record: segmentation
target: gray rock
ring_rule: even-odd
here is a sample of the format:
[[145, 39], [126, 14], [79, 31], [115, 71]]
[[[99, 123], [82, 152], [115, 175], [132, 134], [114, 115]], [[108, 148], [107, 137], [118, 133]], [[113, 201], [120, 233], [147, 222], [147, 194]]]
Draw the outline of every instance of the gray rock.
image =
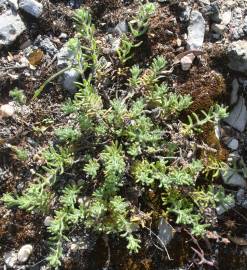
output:
[[222, 215], [223, 214], [229, 210], [235, 207], [235, 201], [231, 202], [233, 203], [227, 204], [220, 204], [220, 205], [216, 207], [216, 211], [218, 215]]
[[229, 149], [230, 148], [232, 150], [237, 150], [239, 146], [239, 141], [237, 139], [233, 138], [231, 138], [227, 145]]
[[128, 24], [126, 20], [122, 21], [120, 21], [116, 26], [114, 29], [114, 31], [120, 35], [124, 34], [122, 33], [127, 33], [128, 31]]
[[72, 50], [69, 49], [67, 45], [63, 46], [57, 54], [57, 66], [60, 70], [60, 68], [66, 68], [64, 67], [68, 66], [69, 62], [73, 62], [75, 58], [75, 56]]
[[240, 96], [237, 104], [236, 104], [231, 112], [228, 117], [223, 120], [229, 125], [241, 132], [243, 132], [245, 129], [247, 121], [247, 111], [245, 103], [245, 99], [241, 96]]
[[247, 76], [247, 41], [245, 40], [240, 40], [231, 43], [228, 49], [228, 53], [229, 65], [228, 63], [229, 68], [235, 71], [242, 72], [246, 74]]
[[188, 22], [190, 18], [191, 11], [191, 7], [190, 6], [186, 6], [185, 8], [180, 15], [179, 18], [181, 22]]
[[195, 11], [195, 10], [191, 12], [190, 23], [188, 29], [188, 38], [187, 43], [188, 49], [201, 49], [201, 48], [203, 44], [205, 32], [205, 21], [202, 15], [199, 11]]
[[39, 35], [36, 39], [34, 43], [36, 45], [40, 48], [44, 50], [46, 52], [52, 57], [58, 52], [58, 50], [56, 46], [51, 41], [48, 37], [46, 37]]
[[24, 10], [24, 11], [37, 18], [39, 18], [43, 12], [43, 5], [40, 3], [34, 0], [20, 0], [19, 3], [19, 8]]
[[24, 24], [19, 15], [14, 13], [9, 10], [1, 15], [0, 16], [0, 47], [5, 46], [11, 45], [23, 32], [26, 28]]
[[239, 191], [237, 193], [236, 197], [238, 204], [244, 208], [246, 208], [247, 210], [247, 195], [244, 189], [239, 189]]
[[181, 67], [183, 71], [187, 71], [190, 70], [191, 67], [195, 58], [194, 54], [189, 54], [185, 56], [180, 60], [181, 64]]
[[239, 174], [234, 171], [235, 170], [229, 169], [225, 172], [221, 172], [224, 183], [228, 185], [242, 188], [246, 188], [247, 186], [247, 184], [243, 177]]
[[231, 95], [230, 104], [232, 105], [237, 103], [238, 99], [238, 95], [239, 87], [240, 87], [237, 79], [234, 79], [232, 83], [232, 88]]
[[77, 70], [72, 68], [72, 69], [69, 70], [64, 72], [62, 80], [62, 84], [64, 88], [68, 91], [73, 94], [77, 91], [77, 87], [75, 83], [79, 81], [80, 79], [80, 74]]
[[52, 223], [54, 221], [53, 217], [49, 216], [47, 216], [44, 221], [44, 225], [47, 227], [49, 227]]
[[29, 258], [31, 254], [33, 251], [33, 246], [29, 244], [25, 244], [27, 245], [22, 246], [18, 252], [17, 258], [18, 256], [18, 261], [22, 263], [26, 262]]
[[168, 245], [172, 239], [174, 235], [173, 228], [164, 218], [161, 218], [159, 222], [158, 229], [159, 232], [158, 235], [161, 242], [164, 246]]
[[231, 10], [227, 10], [227, 11], [223, 13], [221, 17], [222, 17], [222, 21], [221, 22], [222, 24], [227, 26], [231, 21], [232, 17], [232, 13]]
[[9, 252], [4, 254], [4, 261], [7, 266], [11, 268], [13, 268], [17, 263], [17, 253], [13, 251]]

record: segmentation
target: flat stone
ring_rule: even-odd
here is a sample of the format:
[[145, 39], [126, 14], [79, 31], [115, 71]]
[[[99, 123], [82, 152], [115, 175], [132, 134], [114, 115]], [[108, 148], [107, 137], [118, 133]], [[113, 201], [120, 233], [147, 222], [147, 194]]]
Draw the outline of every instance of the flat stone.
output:
[[181, 67], [183, 71], [188, 71], [191, 67], [195, 58], [194, 54], [189, 54], [185, 56], [181, 59], [180, 63], [181, 61]]
[[245, 129], [247, 121], [247, 111], [245, 103], [245, 99], [241, 96], [240, 96], [237, 104], [236, 104], [228, 117], [223, 120], [229, 125], [241, 132], [243, 132]]
[[246, 188], [247, 186], [247, 184], [243, 177], [239, 174], [234, 171], [235, 170], [227, 169], [229, 170], [225, 172], [221, 172], [224, 183], [228, 185], [242, 188]]
[[237, 150], [239, 146], [239, 141], [237, 139], [233, 138], [228, 142], [227, 146], [229, 146], [227, 147], [233, 150]]
[[11, 45], [25, 30], [26, 28], [20, 16], [19, 15], [9, 11], [8, 11], [0, 15], [0, 47], [5, 46]]
[[77, 70], [72, 68], [72, 69], [69, 70], [64, 72], [62, 82], [63, 87], [68, 91], [73, 94], [77, 91], [78, 88], [77, 87], [75, 83], [80, 81], [80, 74]]
[[205, 32], [205, 21], [202, 15], [199, 11], [195, 11], [195, 10], [191, 12], [191, 14], [190, 21], [188, 29], [188, 38], [187, 43], [188, 49], [192, 50], [193, 49], [201, 49], [201, 48], [203, 44]]
[[228, 67], [233, 70], [236, 71], [244, 73], [247, 75], [247, 41], [245, 40], [239, 40], [234, 42], [233, 42], [229, 45], [228, 50], [228, 56], [229, 62]]
[[232, 83], [232, 88], [230, 102], [231, 105], [236, 104], [238, 100], [238, 95], [239, 87], [240, 87], [237, 79], [234, 79]]
[[3, 257], [4, 257], [4, 261], [5, 263], [8, 267], [13, 268], [17, 263], [17, 253], [13, 251], [10, 252], [6, 253], [5, 253]]
[[159, 222], [158, 229], [159, 232], [158, 235], [161, 242], [164, 246], [168, 245], [172, 239], [174, 235], [173, 228], [164, 218], [161, 218]]
[[126, 20], [122, 21], [120, 21], [116, 26], [114, 29], [114, 31], [120, 35], [124, 34], [122, 33], [127, 33], [128, 31], [128, 24]]
[[33, 16], [37, 18], [39, 18], [43, 12], [43, 5], [40, 3], [34, 0], [20, 0], [19, 3], [19, 8], [23, 10]]
[[234, 201], [230, 204], [220, 204], [220, 205], [216, 207], [216, 211], [218, 215], [221, 215], [233, 208], [235, 207], [235, 201]]
[[227, 10], [229, 11], [224, 12], [221, 17], [222, 21], [221, 22], [222, 24], [227, 26], [231, 21], [232, 15], [232, 14], [231, 10]]
[[0, 107], [0, 118], [3, 117], [3, 118], [12, 117], [14, 115], [15, 111], [14, 105], [13, 107], [11, 104], [5, 104], [1, 106]]
[[22, 246], [18, 252], [17, 258], [18, 256], [18, 261], [22, 263], [26, 262], [29, 258], [31, 254], [33, 251], [33, 246], [29, 244], [25, 244], [27, 245]]

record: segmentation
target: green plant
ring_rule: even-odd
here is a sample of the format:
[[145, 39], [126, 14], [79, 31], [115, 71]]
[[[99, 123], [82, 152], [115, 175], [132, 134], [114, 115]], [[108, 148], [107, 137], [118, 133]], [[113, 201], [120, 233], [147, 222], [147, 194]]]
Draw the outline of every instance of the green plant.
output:
[[[155, 57], [150, 65], [142, 70], [135, 64], [130, 70], [130, 78], [123, 78], [115, 71], [113, 78], [108, 72], [102, 72], [100, 81], [97, 75], [99, 65], [98, 61], [99, 53], [94, 35], [95, 31], [90, 14], [86, 10], [76, 11], [77, 36], [70, 40], [68, 45], [75, 54], [75, 59], [70, 64], [87, 71], [83, 81], [77, 84], [78, 90], [73, 100], [69, 100], [61, 107], [61, 111], [67, 116], [63, 118], [62, 128], [54, 132], [60, 139], [42, 153], [43, 166], [39, 170], [38, 178], [20, 195], [5, 193], [1, 199], [7, 206], [16, 207], [30, 211], [41, 211], [53, 216], [53, 221], [49, 227], [51, 250], [47, 259], [52, 267], [57, 268], [62, 264], [64, 242], [69, 241], [70, 233], [76, 227], [91, 231], [95, 234], [114, 234], [125, 238], [129, 252], [136, 252], [140, 249], [141, 241], [135, 233], [148, 222], [146, 219], [136, 220], [132, 218], [138, 211], [146, 211], [150, 218], [162, 216], [165, 212], [173, 221], [189, 230], [195, 235], [203, 235], [209, 226], [206, 221], [205, 207], [214, 208], [220, 203], [231, 203], [232, 197], [221, 187], [209, 185], [222, 167], [218, 161], [212, 161], [208, 167], [204, 160], [189, 157], [188, 153], [195, 152], [194, 146], [201, 140], [196, 133], [208, 122], [215, 123], [227, 114], [225, 109], [217, 104], [207, 112], [202, 112], [204, 119], [194, 113], [187, 123], [181, 124], [180, 113], [191, 105], [193, 99], [188, 95], [182, 96], [173, 89], [169, 89], [162, 74], [167, 63], [164, 57], [160, 56]], [[126, 44], [119, 53], [120, 59], [123, 64], [132, 56], [133, 45]], [[140, 195], [136, 196], [139, 210], [127, 194], [129, 189], [137, 190]], [[113, 87], [105, 87], [103, 82], [112, 80]], [[203, 185], [197, 180], [207, 176]], [[152, 191], [155, 195], [155, 203], [149, 195]], [[198, 149], [197, 157], [201, 156]], [[60, 180], [65, 178], [67, 182]]]
[[204, 116], [203, 120], [199, 118], [197, 114], [193, 112], [192, 114], [194, 118], [194, 121], [193, 118], [190, 116], [188, 116], [188, 124], [183, 124], [183, 132], [186, 134], [190, 134], [194, 131], [199, 132], [203, 131], [201, 129], [201, 127], [204, 125], [209, 122], [212, 123], [217, 123], [219, 120], [224, 118], [227, 117], [228, 113], [226, 112], [227, 108], [224, 107], [217, 104], [215, 106], [211, 107], [209, 111], [208, 112], [202, 111], [201, 112]]
[[121, 63], [121, 64], [125, 64], [127, 61], [133, 57], [133, 53], [132, 52], [133, 48], [135, 48], [141, 45], [142, 42], [140, 42], [136, 44], [133, 43], [126, 35], [122, 35], [122, 36], [119, 48], [117, 50], [117, 54]]
[[154, 3], [149, 3], [148, 1], [148, 3], [141, 5], [141, 6], [137, 14], [134, 18], [135, 19], [131, 20], [129, 24], [131, 32], [132, 33], [134, 37], [139, 37], [146, 33], [148, 30], [149, 24], [149, 20], [151, 16], [155, 13], [156, 8]]
[[27, 103], [26, 102], [26, 97], [23, 90], [21, 90], [16, 87], [14, 89], [9, 92], [9, 96], [13, 98], [13, 100], [17, 102], [22, 105], [23, 104]]
[[13, 146], [11, 146], [11, 148], [15, 154], [16, 156], [19, 160], [25, 162], [23, 161], [27, 161], [29, 156], [28, 155], [28, 151], [25, 149], [19, 147]]

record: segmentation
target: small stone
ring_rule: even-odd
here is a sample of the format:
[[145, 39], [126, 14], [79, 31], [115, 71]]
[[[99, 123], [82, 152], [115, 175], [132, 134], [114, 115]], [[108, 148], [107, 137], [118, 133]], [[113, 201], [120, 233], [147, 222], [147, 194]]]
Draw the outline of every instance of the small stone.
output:
[[222, 204], [216, 207], [216, 211], [218, 215], [222, 215], [223, 214], [229, 210], [235, 207], [235, 201], [231, 202], [233, 203], [227, 204]]
[[234, 79], [232, 83], [232, 88], [230, 102], [231, 105], [236, 104], [238, 100], [238, 95], [239, 87], [240, 87], [237, 79]]
[[15, 111], [14, 107], [12, 105], [8, 104], [5, 104], [1, 106], [0, 109], [0, 117], [10, 117], [14, 115]]
[[247, 121], [247, 111], [245, 103], [245, 99], [241, 96], [240, 96], [237, 104], [236, 104], [228, 117], [223, 120], [229, 125], [241, 132], [243, 132], [245, 129]]
[[241, 175], [230, 169], [227, 170], [229, 171], [223, 172], [222, 173], [221, 172], [224, 183], [228, 185], [242, 188], [246, 188], [247, 186], [247, 184], [243, 177]]
[[122, 21], [120, 21], [116, 26], [114, 30], [114, 31], [120, 35], [124, 34], [122, 33], [127, 33], [128, 31], [128, 24], [126, 20]]
[[181, 47], [182, 43], [182, 40], [178, 38], [177, 37], [176, 43], [177, 41], [177, 47]]
[[197, 50], [201, 49], [201, 48], [203, 44], [205, 32], [205, 21], [202, 15], [199, 11], [195, 11], [195, 10], [191, 12], [191, 14], [190, 21], [188, 29], [188, 38], [187, 43], [189, 51], [190, 50], [197, 49]]
[[181, 61], [181, 67], [183, 71], [188, 71], [191, 67], [195, 58], [194, 54], [189, 54], [185, 56], [181, 59], [180, 63]]
[[35, 44], [37, 44], [37, 45], [51, 56], [54, 56], [58, 51], [57, 47], [54, 45], [48, 37], [42, 37], [41, 35], [35, 40]]
[[70, 250], [73, 252], [76, 252], [78, 249], [78, 245], [74, 243], [73, 242], [70, 246]]
[[47, 227], [49, 227], [52, 223], [54, 219], [52, 218], [54, 217], [48, 216], [47, 216], [44, 221], [44, 225]]
[[239, 146], [239, 143], [237, 139], [234, 138], [233, 137], [227, 145], [230, 149], [235, 150], [237, 150]]
[[179, 18], [181, 22], [185, 22], [189, 21], [190, 16], [191, 12], [191, 8], [190, 6], [186, 6], [185, 8], [180, 15]]
[[226, 26], [231, 22], [232, 14], [231, 10], [227, 10], [229, 11], [224, 12], [221, 17], [222, 19], [221, 23]]
[[4, 261], [7, 266], [11, 268], [13, 268], [17, 263], [17, 253], [13, 251], [9, 252], [4, 254]]
[[2, 46], [6, 46], [10, 45], [24, 32], [26, 28], [21, 18], [18, 14], [7, 11], [7, 12], [4, 13], [0, 15], [0, 47]]
[[68, 37], [69, 36], [65, 33], [61, 33], [59, 36], [59, 39], [67, 39]]
[[22, 246], [19, 251], [17, 257], [18, 255], [18, 261], [22, 263], [26, 262], [29, 258], [31, 254], [33, 251], [33, 246], [29, 244]]
[[73, 94], [77, 91], [77, 87], [75, 83], [80, 81], [80, 73], [75, 69], [71, 69], [69, 70], [64, 72], [63, 75], [62, 84], [64, 88], [68, 91]]
[[237, 40], [239, 41], [232, 42], [228, 48], [228, 56], [229, 62], [228, 67], [233, 70], [236, 71], [245, 73], [247, 76], [247, 41], [245, 40]]
[[40, 3], [34, 0], [20, 0], [19, 3], [19, 8], [24, 10], [24, 11], [37, 18], [39, 18], [43, 12], [43, 5]]
[[164, 246], [168, 245], [173, 238], [174, 234], [174, 232], [173, 228], [164, 218], [160, 218], [159, 224], [158, 227], [158, 231], [159, 231], [158, 235], [161, 242]]

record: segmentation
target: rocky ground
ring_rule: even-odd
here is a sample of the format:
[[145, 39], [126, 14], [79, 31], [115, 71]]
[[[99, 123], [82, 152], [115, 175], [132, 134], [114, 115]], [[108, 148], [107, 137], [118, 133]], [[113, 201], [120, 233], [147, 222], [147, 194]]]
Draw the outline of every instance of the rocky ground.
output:
[[[247, 76], [247, 2], [243, 0], [189, 0], [185, 1], [167, 0], [158, 0], [156, 13], [151, 20], [149, 33], [145, 44], [138, 53], [136, 60], [143, 64], [156, 55], [163, 55], [168, 59], [170, 71], [166, 75], [170, 86], [183, 94], [191, 94], [194, 100], [191, 111], [207, 110], [215, 101], [222, 102], [228, 106], [230, 114], [220, 126], [215, 127], [214, 135], [205, 129], [204, 134], [208, 146], [217, 149], [217, 155], [230, 165], [232, 169], [222, 176], [222, 180], [227, 188], [235, 197], [235, 203], [227, 206], [222, 205], [217, 208], [221, 237], [217, 234], [208, 236], [215, 241], [209, 245], [207, 241], [202, 240], [202, 246], [206, 246], [208, 258], [216, 260], [219, 269], [246, 269], [247, 257], [247, 232], [246, 228], [247, 218], [246, 212], [247, 206], [247, 136], [246, 132], [247, 112], [246, 104]], [[126, 0], [106, 0], [102, 1], [92, 0], [43, 0], [38, 2], [34, 0], [0, 0], [0, 152], [0, 194], [7, 192], [21, 193], [32, 179], [41, 164], [39, 157], [40, 150], [52, 142], [54, 131], [63, 121], [59, 108], [64, 100], [75, 93], [74, 81], [79, 80], [79, 74], [73, 70], [68, 70], [47, 86], [38, 99], [33, 99], [34, 92], [43, 82], [66, 65], [70, 56], [64, 45], [74, 33], [72, 18], [73, 10], [81, 5], [90, 8], [97, 31], [97, 39], [100, 44], [105, 61], [110, 63], [119, 45], [121, 34], [129, 31], [127, 23], [138, 8], [138, 1]], [[126, 253], [120, 242], [115, 241], [111, 242], [111, 268], [104, 266], [107, 259], [107, 248], [102, 239], [95, 239], [79, 232], [71, 232], [73, 241], [68, 244], [64, 269], [211, 269], [210, 265], [192, 266], [196, 256], [190, 249], [191, 242], [187, 235], [174, 237], [169, 246], [170, 256], [174, 259], [170, 262], [163, 253], [155, 250], [149, 240], [139, 255], [131, 256]], [[46, 227], [49, 222], [49, 217], [28, 214], [20, 210], [10, 210], [0, 204], [1, 217], [0, 222], [0, 264], [3, 269], [47, 269], [44, 260], [47, 254], [47, 236]], [[16, 87], [23, 90], [28, 100], [23, 106], [14, 102], [8, 92]], [[29, 155], [25, 163], [16, 158], [15, 147], [26, 149]]]

